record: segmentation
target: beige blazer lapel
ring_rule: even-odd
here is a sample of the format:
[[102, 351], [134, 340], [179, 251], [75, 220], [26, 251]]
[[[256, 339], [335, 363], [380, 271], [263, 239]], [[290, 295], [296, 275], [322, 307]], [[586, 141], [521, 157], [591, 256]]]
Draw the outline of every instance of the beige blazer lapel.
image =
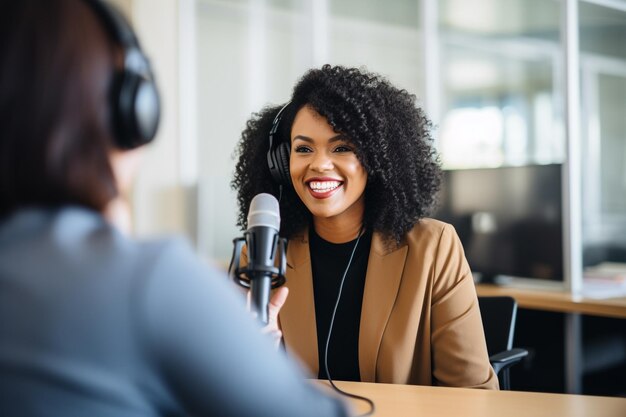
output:
[[314, 295], [308, 236], [307, 232], [300, 236], [296, 236], [289, 240], [287, 258], [286, 286], [290, 289], [290, 293], [279, 315], [280, 324], [285, 338], [286, 345], [292, 347], [294, 351], [299, 352], [300, 359], [306, 363], [317, 378], [319, 367], [316, 322], [314, 302]]
[[385, 248], [382, 236], [378, 233], [373, 233], [369, 257], [362, 306], [359, 339], [359, 363], [361, 382], [375, 382], [376, 376], [376, 367], [381, 341], [398, 293], [408, 249], [408, 245], [404, 244], [391, 251]]

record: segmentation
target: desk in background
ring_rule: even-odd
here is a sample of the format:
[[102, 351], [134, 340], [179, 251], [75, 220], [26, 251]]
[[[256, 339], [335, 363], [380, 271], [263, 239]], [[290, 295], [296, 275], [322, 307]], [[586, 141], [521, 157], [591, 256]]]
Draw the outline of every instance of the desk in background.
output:
[[476, 284], [478, 296], [510, 296], [516, 299], [519, 307], [527, 309], [565, 313], [565, 374], [566, 392], [571, 393], [582, 393], [582, 367], [583, 355], [581, 321], [581, 314], [586, 315], [626, 319], [626, 297], [621, 297], [601, 299], [597, 299], [575, 296], [564, 290], [516, 288], [512, 286], [500, 286], [485, 284]]
[[596, 299], [574, 296], [570, 293], [562, 290], [544, 289], [546, 290], [532, 289], [523, 289], [512, 287], [491, 285], [487, 284], [477, 284], [476, 288], [479, 296], [502, 296], [504, 295], [514, 297], [518, 303], [519, 307], [538, 310], [591, 315], [626, 319], [626, 297], [622, 297], [601, 299]]
[[[367, 383], [356, 382], [337, 382], [338, 387], [350, 393], [365, 396], [373, 400], [376, 406], [375, 417], [431, 416], [446, 417], [492, 417], [622, 417], [626, 416], [626, 399], [620, 398], [508, 391], [494, 391], [474, 389]], [[368, 406], [363, 401], [351, 400], [359, 414], [368, 411]], [[330, 387], [326, 381], [318, 381], [317, 383]]]

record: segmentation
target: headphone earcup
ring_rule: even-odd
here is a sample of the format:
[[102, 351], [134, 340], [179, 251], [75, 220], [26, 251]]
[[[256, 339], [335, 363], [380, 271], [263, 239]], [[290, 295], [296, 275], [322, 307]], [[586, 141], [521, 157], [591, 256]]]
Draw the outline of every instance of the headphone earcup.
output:
[[91, 0], [86, 2], [100, 19], [112, 38], [121, 46], [124, 52], [124, 69], [120, 69], [114, 72], [109, 92], [111, 128], [116, 147], [123, 149], [131, 149], [148, 143], [153, 140], [158, 127], [160, 115], [160, 104], [158, 92], [149, 61], [142, 51], [138, 40], [132, 28], [122, 13], [115, 7], [102, 0]]
[[276, 148], [268, 150], [267, 157], [268, 167], [272, 178], [278, 185], [289, 185], [291, 181], [289, 170], [290, 149], [286, 143], [280, 143]]
[[280, 173], [281, 179], [281, 183], [285, 185], [291, 184], [291, 178], [289, 169], [290, 155], [290, 147], [287, 143], [283, 142], [277, 146], [276, 153], [278, 162], [277, 167]]
[[268, 134], [269, 146], [267, 153], [267, 159], [268, 167], [272, 178], [278, 185], [291, 185], [291, 179], [289, 170], [290, 152], [290, 143], [280, 141], [279, 132], [279, 125], [283, 111], [288, 107], [291, 102], [287, 102], [277, 113], [275, 116]]
[[113, 114], [117, 146], [123, 149], [132, 149], [151, 142], [156, 134], [160, 116], [160, 105], [158, 92], [154, 83], [138, 74], [126, 71], [122, 71], [116, 75], [112, 92]]

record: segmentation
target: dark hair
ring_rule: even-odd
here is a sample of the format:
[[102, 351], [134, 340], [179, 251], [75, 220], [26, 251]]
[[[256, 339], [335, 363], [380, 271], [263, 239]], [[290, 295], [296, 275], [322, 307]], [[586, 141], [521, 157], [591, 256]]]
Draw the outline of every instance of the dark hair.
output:
[[[415, 106], [415, 96], [393, 86], [383, 77], [360, 69], [326, 65], [321, 68], [308, 71], [295, 86], [291, 102], [281, 118], [279, 133], [281, 140], [290, 141], [291, 127], [297, 111], [305, 105], [309, 105], [325, 118], [337, 133], [345, 134], [355, 146], [357, 156], [369, 175], [365, 193], [365, 225], [381, 233], [390, 241], [399, 242], [410, 229], [433, 208], [439, 188], [441, 172], [430, 134], [431, 124], [421, 109]], [[252, 196], [262, 192], [277, 194], [278, 186], [272, 181], [266, 159], [269, 144], [268, 135], [272, 122], [280, 107], [267, 107], [248, 121], [237, 149], [238, 160], [231, 186], [238, 191], [239, 216], [237, 224], [245, 230], [247, 213]], [[284, 187], [281, 203], [281, 235], [289, 237], [300, 231], [311, 222], [311, 214], [291, 187]]]
[[17, 1], [3, 1], [0, 6], [0, 145], [0, 218], [24, 206], [56, 206], [75, 204], [101, 211], [117, 194], [115, 179], [109, 161], [109, 153], [113, 145], [109, 123], [108, 93], [112, 77], [115, 59], [119, 49], [108, 37], [105, 28], [85, 1], [67, 0], [21, 0]]

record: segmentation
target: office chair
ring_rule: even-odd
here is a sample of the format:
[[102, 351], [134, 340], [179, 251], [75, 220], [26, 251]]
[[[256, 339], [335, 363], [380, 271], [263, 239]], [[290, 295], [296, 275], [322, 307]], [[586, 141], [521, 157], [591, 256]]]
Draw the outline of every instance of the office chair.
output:
[[512, 348], [517, 309], [517, 302], [511, 297], [506, 296], [488, 297], [483, 296], [478, 298], [490, 362], [499, 380], [501, 388], [505, 390], [510, 390], [510, 381], [509, 368], [520, 361], [528, 355], [528, 351], [520, 348]]

